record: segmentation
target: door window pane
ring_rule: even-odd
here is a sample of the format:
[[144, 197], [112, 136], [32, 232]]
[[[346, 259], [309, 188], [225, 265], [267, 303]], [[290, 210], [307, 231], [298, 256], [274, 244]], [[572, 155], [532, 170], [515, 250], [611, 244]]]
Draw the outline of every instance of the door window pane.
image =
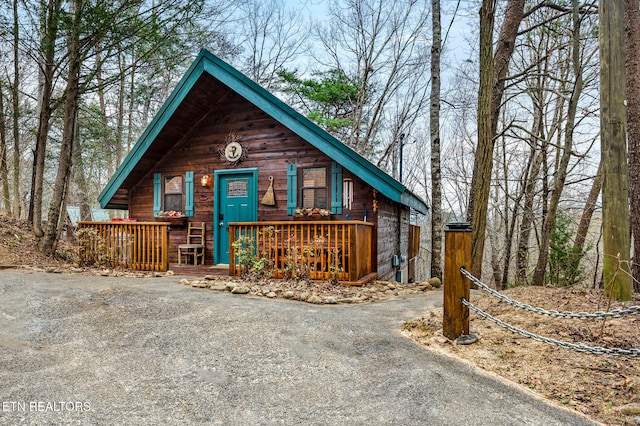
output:
[[227, 198], [240, 197], [248, 197], [248, 180], [244, 179], [238, 180], [227, 180]]

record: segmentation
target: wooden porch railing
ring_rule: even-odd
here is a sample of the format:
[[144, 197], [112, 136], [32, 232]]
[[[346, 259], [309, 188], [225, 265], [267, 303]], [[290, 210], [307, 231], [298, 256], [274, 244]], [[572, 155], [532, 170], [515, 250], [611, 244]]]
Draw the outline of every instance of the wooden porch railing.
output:
[[258, 259], [265, 258], [270, 266], [272, 275], [276, 277], [286, 277], [307, 276], [312, 279], [334, 279], [346, 284], [361, 284], [368, 279], [374, 278], [373, 245], [373, 224], [359, 221], [284, 221], [280, 222], [260, 222], [242, 223], [238, 222], [229, 224], [230, 248], [230, 275], [239, 275], [241, 271], [239, 255], [234, 246], [237, 240], [243, 249], [247, 249]]
[[82, 233], [79, 239], [81, 259], [86, 262], [95, 262], [113, 267], [118, 267], [152, 271], [166, 271], [168, 267], [168, 238], [167, 229], [168, 223], [164, 222], [78, 222], [78, 230], [93, 229], [97, 231]]

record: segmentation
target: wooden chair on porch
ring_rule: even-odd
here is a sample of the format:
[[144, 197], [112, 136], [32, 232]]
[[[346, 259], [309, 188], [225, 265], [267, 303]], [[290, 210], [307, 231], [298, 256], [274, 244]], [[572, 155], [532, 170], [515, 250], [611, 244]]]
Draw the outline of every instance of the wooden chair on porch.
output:
[[184, 255], [186, 259], [186, 263], [189, 263], [189, 257], [193, 255], [194, 265], [198, 265], [198, 259], [200, 259], [200, 264], [204, 265], [206, 239], [205, 238], [205, 222], [200, 223], [188, 222], [187, 239], [187, 243], [178, 245], [178, 264], [180, 265]]

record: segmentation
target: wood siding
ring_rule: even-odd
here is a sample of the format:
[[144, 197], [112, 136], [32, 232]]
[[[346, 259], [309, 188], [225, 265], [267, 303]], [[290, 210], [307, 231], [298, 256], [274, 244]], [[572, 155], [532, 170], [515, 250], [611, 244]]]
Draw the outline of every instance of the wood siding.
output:
[[[383, 280], [391, 280], [395, 278], [397, 268], [392, 265], [393, 256], [399, 254], [406, 256], [408, 255], [409, 213], [410, 214], [409, 208], [392, 202], [383, 197], [378, 201], [377, 224], [377, 270], [379, 278]], [[401, 266], [403, 270], [408, 266], [406, 261]]]
[[[287, 194], [287, 164], [294, 163], [299, 169], [307, 167], [327, 167], [327, 183], [330, 187], [332, 159], [290, 131], [273, 118], [247, 102], [238, 95], [231, 92], [225, 95], [224, 100], [213, 107], [194, 128], [183, 130], [184, 134], [174, 148], [164, 153], [158, 163], [150, 168], [148, 173], [130, 189], [128, 202], [130, 217], [145, 221], [153, 221], [153, 172], [164, 175], [183, 175], [188, 171], [194, 171], [194, 215], [189, 221], [208, 223], [205, 258], [207, 264], [211, 264], [213, 257], [213, 237], [214, 189], [211, 185], [205, 188], [200, 185], [201, 177], [206, 174], [213, 178], [215, 171], [220, 170], [258, 168], [257, 195], [259, 221], [282, 221], [291, 219], [286, 210]], [[343, 210], [343, 214], [334, 216], [334, 220], [363, 220], [366, 210], [369, 221], [376, 221], [373, 212], [373, 189], [348, 170], [343, 169], [343, 179], [349, 178], [353, 180], [354, 198], [351, 210]], [[246, 153], [244, 160], [235, 166], [228, 163], [221, 155], [230, 132], [241, 137], [241, 143]], [[186, 241], [186, 227], [171, 226], [169, 232], [170, 262], [176, 262], [177, 245]], [[265, 206], [260, 203], [269, 185], [269, 175], [274, 177], [273, 183], [276, 202], [275, 206]]]

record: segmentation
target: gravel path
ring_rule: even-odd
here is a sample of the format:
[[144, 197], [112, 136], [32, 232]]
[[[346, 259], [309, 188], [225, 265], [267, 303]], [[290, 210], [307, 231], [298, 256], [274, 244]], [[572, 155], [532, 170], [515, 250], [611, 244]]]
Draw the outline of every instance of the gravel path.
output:
[[207, 424], [242, 425], [428, 425], [584, 425], [595, 424], [566, 410], [555, 408], [526, 392], [485, 375], [476, 369], [425, 350], [400, 334], [402, 321], [421, 316], [427, 309], [441, 304], [441, 291], [370, 304], [320, 306], [279, 299], [271, 300], [179, 286], [177, 277], [131, 279], [7, 271], [0, 273], [0, 424], [184, 425]]

